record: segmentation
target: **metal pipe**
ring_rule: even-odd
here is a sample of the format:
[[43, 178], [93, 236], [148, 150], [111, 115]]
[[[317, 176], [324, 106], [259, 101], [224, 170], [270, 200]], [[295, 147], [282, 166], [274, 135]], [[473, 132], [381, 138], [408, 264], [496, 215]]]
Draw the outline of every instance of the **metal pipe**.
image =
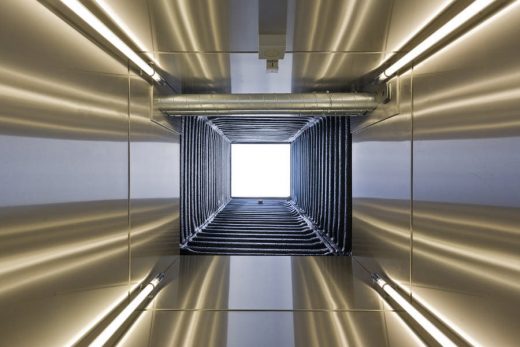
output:
[[366, 93], [320, 93], [294, 94], [289, 93], [285, 94], [183, 94], [155, 99], [155, 106], [160, 110], [171, 115], [217, 115], [248, 114], [278, 114], [282, 115], [293, 114], [318, 114], [362, 115], [373, 110], [377, 107], [376, 95]]

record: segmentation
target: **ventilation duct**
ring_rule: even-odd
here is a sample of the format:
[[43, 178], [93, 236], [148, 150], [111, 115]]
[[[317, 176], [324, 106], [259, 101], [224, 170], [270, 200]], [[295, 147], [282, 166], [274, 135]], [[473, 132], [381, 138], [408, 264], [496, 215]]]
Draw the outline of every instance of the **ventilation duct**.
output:
[[310, 93], [304, 94], [289, 93], [285, 94], [183, 94], [155, 99], [157, 109], [172, 115], [208, 115], [261, 114], [285, 115], [290, 114], [327, 114], [350, 115], [362, 115], [375, 109], [377, 105], [376, 96], [371, 94], [363, 93]]

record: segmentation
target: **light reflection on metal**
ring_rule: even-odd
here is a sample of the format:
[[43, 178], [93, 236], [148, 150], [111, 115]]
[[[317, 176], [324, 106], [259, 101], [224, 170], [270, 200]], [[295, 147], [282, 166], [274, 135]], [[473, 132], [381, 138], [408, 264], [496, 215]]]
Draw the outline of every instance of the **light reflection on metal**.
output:
[[392, 76], [424, 53], [456, 30], [458, 29], [490, 6], [496, 2], [493, 0], [477, 0], [467, 7], [462, 11], [416, 46], [409, 52], [388, 68], [379, 77], [380, 80], [386, 80]]
[[423, 30], [426, 25], [436, 18], [453, 4], [455, 0], [446, 1], [446, 2], [437, 8], [434, 13], [430, 15], [427, 19], [424, 20], [425, 26], [423, 26], [418, 28], [409, 34], [403, 39], [394, 47], [388, 47], [392, 50], [386, 58], [386, 62], [387, 61], [398, 52], [403, 51], [404, 47], [418, 34]]
[[[74, 243], [70, 242], [60, 247], [45, 247], [36, 255], [32, 252], [27, 252], [13, 257], [0, 259], [0, 268], [5, 270], [0, 271], [0, 294], [4, 295], [15, 290], [20, 290], [49, 281], [56, 276], [63, 276], [71, 271], [80, 271], [86, 267], [96, 266], [102, 262], [108, 262], [127, 251], [128, 241], [128, 235], [120, 230], [113, 230], [110, 234], [95, 238], [91, 237], [88, 241], [82, 240]], [[37, 228], [32, 224], [25, 225], [21, 228], [7, 228], [8, 235], [12, 238], [16, 234], [22, 234], [25, 238], [33, 237], [42, 230], [66, 229], [67, 225], [76, 225], [90, 221], [84, 228], [88, 229], [93, 224], [107, 223], [116, 221], [123, 215], [118, 210], [99, 214], [95, 217], [90, 215], [84, 217], [80, 217], [43, 223]], [[137, 248], [159, 242], [169, 230], [163, 227], [180, 218], [177, 213], [159, 218], [137, 227], [132, 230], [132, 247]], [[154, 213], [159, 207], [138, 209], [140, 214]]]
[[157, 287], [160, 282], [164, 279], [164, 273], [160, 273], [139, 292], [139, 293], [123, 310], [101, 333], [89, 346], [92, 347], [101, 347], [106, 345], [106, 344], [113, 336], [117, 331], [128, 319], [131, 315], [145, 300]]
[[[109, 4], [106, 3], [106, 0], [94, 0], [95, 2], [114, 22], [128, 37], [137, 47], [141, 52], [147, 51], [146, 47], [143, 43], [132, 30], [128, 27], [124, 21]], [[152, 61], [156, 64], [156, 62], [153, 58], [149, 57]]]
[[376, 284], [387, 294], [403, 309], [423, 328], [443, 347], [458, 347], [455, 343], [438, 328], [413, 306], [400, 294], [382, 278], [377, 274], [372, 274], [372, 278], [375, 284]]
[[154, 80], [159, 83], [162, 79], [161, 76], [135, 52], [116, 35], [81, 3], [77, 0], [61, 0], [64, 4], [84, 21], [93, 29], [102, 36], [144, 72]]

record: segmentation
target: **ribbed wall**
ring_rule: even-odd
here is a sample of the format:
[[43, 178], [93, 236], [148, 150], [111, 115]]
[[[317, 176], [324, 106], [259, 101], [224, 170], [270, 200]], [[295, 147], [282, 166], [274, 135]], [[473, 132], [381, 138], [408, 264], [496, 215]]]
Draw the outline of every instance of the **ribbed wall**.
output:
[[317, 226], [342, 253], [349, 253], [351, 249], [351, 217], [350, 191], [351, 187], [350, 150], [350, 122], [348, 117], [323, 117], [313, 126], [304, 131], [291, 145], [291, 197], [304, 214]]
[[181, 218], [182, 230], [181, 243], [185, 243], [189, 237], [224, 205], [230, 200], [230, 141], [209, 124], [205, 117], [186, 117], [183, 121], [182, 152], [181, 168], [182, 172], [182, 188], [181, 197], [182, 201], [181, 212]]

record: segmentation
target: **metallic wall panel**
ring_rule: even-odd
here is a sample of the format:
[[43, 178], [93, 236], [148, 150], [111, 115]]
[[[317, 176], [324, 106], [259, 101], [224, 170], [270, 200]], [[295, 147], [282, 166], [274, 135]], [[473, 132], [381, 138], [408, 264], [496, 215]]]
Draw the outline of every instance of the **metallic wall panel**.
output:
[[385, 51], [390, 54], [399, 50], [413, 35], [417, 33], [417, 30], [423, 27], [450, 3], [454, 1], [446, 0], [423, 0], [419, 2], [414, 0], [393, 0], [392, 13], [386, 41], [386, 47]]
[[482, 345], [512, 346], [517, 344], [520, 325], [518, 318], [520, 287], [520, 230], [520, 110], [520, 60], [520, 44], [517, 38], [520, 27], [520, 6], [517, 2], [429, 59], [415, 69], [413, 82], [414, 104], [413, 193], [413, 261], [412, 274], [413, 298], [425, 304], [471, 343]]
[[158, 51], [165, 52], [225, 52], [229, 51], [229, 33], [230, 13], [229, 0], [205, 0], [201, 1], [181, 0], [160, 0], [158, 1], [150, 1], [151, 13], [155, 29], [154, 33]]
[[325, 91], [336, 92], [348, 90], [351, 84], [378, 66], [383, 54], [380, 52], [349, 52], [337, 51], [329, 52], [325, 51], [309, 52], [298, 52], [292, 54], [293, 59], [292, 66], [292, 93], [304, 92]]
[[[385, 274], [402, 288], [406, 292], [410, 292], [410, 254], [411, 236], [410, 223], [411, 185], [410, 181], [411, 163], [411, 134], [412, 128], [410, 107], [403, 107], [401, 114], [367, 127], [352, 135], [352, 254], [372, 272], [380, 272]], [[402, 98], [406, 100], [405, 105], [409, 105], [409, 93], [403, 93]]]
[[230, 57], [229, 53], [210, 53], [189, 52], [185, 53], [158, 53], [157, 58], [158, 63], [166, 72], [166, 77], [170, 83], [184, 93], [203, 93], [207, 92], [226, 93], [231, 93], [230, 74]]
[[154, 301], [148, 305], [118, 343], [118, 346], [344, 346], [419, 346], [425, 345], [402, 319], [400, 313], [392, 310], [370, 284], [369, 274], [351, 257], [292, 257], [276, 256], [268, 257], [246, 256], [181, 256], [166, 274], [167, 282]]
[[129, 206], [130, 220], [130, 250], [131, 280], [139, 282], [148, 276], [160, 272], [164, 260], [168, 262], [168, 257], [179, 253], [180, 227], [180, 135], [158, 124], [151, 121], [151, 105], [152, 87], [144, 80], [137, 76], [130, 79], [130, 198]]
[[130, 329], [117, 346], [134, 347], [148, 345], [160, 347], [173, 346], [204, 346], [227, 347], [296, 346], [312, 347], [317, 346], [345, 347], [350, 346], [390, 346], [409, 347], [426, 346], [402, 320], [396, 312], [320, 312], [312, 311], [280, 312], [266, 311], [262, 312], [218, 311], [162, 311], [152, 312], [148, 311], [143, 313], [135, 325]]
[[381, 60], [385, 46], [386, 33], [390, 18], [393, 1], [337, 1], [331, 0], [323, 1], [305, 0], [296, 2], [295, 11], [293, 54], [292, 92], [333, 91], [345, 90], [353, 82], [376, 67]]
[[391, 310], [371, 285], [369, 274], [355, 261], [350, 257], [309, 257], [261, 256], [181, 256], [179, 261], [167, 275], [172, 280], [166, 284], [155, 300], [154, 309], [163, 310], [199, 310], [203, 309], [222, 310]]
[[296, 2], [294, 51], [311, 51], [334, 52], [338, 51], [349, 52], [355, 51], [360, 52], [379, 52], [383, 50], [388, 22], [390, 18], [391, 10], [393, 1], [361, 0], [340, 1], [332, 0], [317, 1], [311, 0], [301, 0]]
[[127, 296], [128, 286], [128, 142], [128, 69], [105, 53], [38, 2], [29, 0], [7, 0], [0, 4], [0, 183], [0, 328], [1, 344], [11, 346], [60, 346], [72, 340], [98, 318], [100, 313]]
[[154, 53], [154, 42], [153, 38], [150, 11], [151, 1], [147, 0], [125, 0], [124, 2], [116, 0], [87, 0], [83, 3], [94, 3], [89, 7], [94, 8], [95, 5], [111, 19], [114, 25], [128, 37], [140, 52]]

